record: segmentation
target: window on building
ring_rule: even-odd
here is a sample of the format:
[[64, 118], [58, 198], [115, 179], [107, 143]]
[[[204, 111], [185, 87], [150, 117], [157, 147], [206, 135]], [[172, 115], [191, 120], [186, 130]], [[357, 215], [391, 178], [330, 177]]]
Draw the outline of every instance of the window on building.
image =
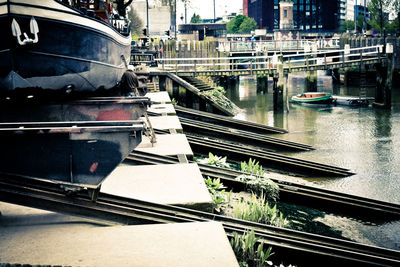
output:
[[287, 10], [285, 8], [284, 13], [284, 18], [287, 18]]

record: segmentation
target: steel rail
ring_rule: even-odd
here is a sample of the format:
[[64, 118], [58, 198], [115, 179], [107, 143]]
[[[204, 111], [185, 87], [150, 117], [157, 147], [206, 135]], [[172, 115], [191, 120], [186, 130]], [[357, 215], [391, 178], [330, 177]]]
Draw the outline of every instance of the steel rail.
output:
[[[383, 218], [387, 219], [400, 218], [400, 204], [391, 203], [387, 202], [339, 192], [329, 190], [276, 179], [270, 178], [273, 181], [280, 187], [280, 200], [297, 204], [305, 203], [314, 207], [322, 208], [324, 210], [339, 210], [341, 214], [363, 217], [368, 219], [373, 218], [379, 219]], [[230, 189], [237, 192], [246, 190], [245, 184], [235, 178], [245, 173], [240, 171], [222, 168], [205, 164], [197, 163], [203, 176], [221, 179], [222, 183]], [[169, 156], [163, 156], [137, 151], [133, 151], [125, 162], [137, 162], [141, 164], [174, 164], [179, 163], [177, 158]]]
[[327, 176], [349, 176], [355, 174], [347, 169], [342, 168], [294, 158], [277, 154], [276, 153], [268, 152], [263, 150], [250, 148], [246, 146], [229, 143], [214, 139], [198, 137], [191, 134], [186, 133], [186, 136], [191, 147], [194, 151], [200, 153], [203, 151], [204, 153], [213, 152], [217, 154], [222, 152], [222, 155], [227, 155], [233, 160], [246, 161], [250, 158], [256, 159], [262, 164], [275, 169], [278, 167], [283, 170], [295, 173], [303, 173]]
[[[297, 253], [305, 253], [326, 260], [361, 266], [372, 265], [377, 266], [395, 266], [400, 264], [400, 251], [391, 250], [313, 234], [246, 221], [236, 219], [214, 214], [174, 206], [158, 204], [100, 193], [97, 203], [92, 202], [88, 196], [83, 193], [70, 197], [65, 195], [62, 190], [58, 189], [57, 185], [40, 181], [36, 189], [36, 181], [31, 179], [16, 178], [9, 180], [0, 178], [0, 200], [16, 204], [98, 219], [124, 224], [136, 224], [140, 222], [151, 223], [167, 223], [217, 221], [221, 222], [228, 235], [234, 232], [241, 234], [254, 228], [256, 236], [269, 245], [273, 245], [279, 251], [297, 251]], [[315, 258], [308, 258], [303, 256], [296, 260], [306, 262], [308, 266], [322, 263], [315, 263]]]
[[221, 126], [214, 124], [181, 117], [179, 119], [183, 127], [184, 132], [200, 133], [204, 132], [208, 135], [210, 133], [218, 136], [218, 138], [225, 139], [232, 141], [240, 141], [241, 143], [253, 145], [257, 146], [270, 147], [282, 150], [301, 151], [305, 151], [314, 150], [311, 146], [304, 144], [289, 141], [250, 132], [250, 131], [229, 128], [224, 126]]
[[219, 125], [236, 129], [240, 129], [247, 128], [245, 129], [254, 133], [263, 134], [283, 134], [288, 132], [283, 129], [246, 121], [235, 119], [228, 117], [195, 110], [178, 106], [174, 107], [179, 118], [184, 118], [195, 119], [199, 121], [208, 122], [213, 122]]

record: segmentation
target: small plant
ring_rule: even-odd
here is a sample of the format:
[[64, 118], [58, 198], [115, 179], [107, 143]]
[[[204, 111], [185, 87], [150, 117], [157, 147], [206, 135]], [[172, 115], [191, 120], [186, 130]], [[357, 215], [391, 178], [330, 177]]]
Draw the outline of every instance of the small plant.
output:
[[227, 158], [228, 157], [222, 157], [215, 155], [214, 155], [210, 152], [208, 158], [203, 158], [205, 159], [200, 160], [200, 163], [211, 165], [224, 168], [231, 168], [230, 164], [226, 162]]
[[257, 178], [259, 177], [252, 179], [248, 179], [246, 182], [246, 186], [251, 192], [255, 193], [260, 196], [262, 195], [266, 197], [266, 198], [270, 200], [275, 201], [280, 198], [279, 197], [279, 187], [276, 183], [271, 180], [267, 178]]
[[249, 173], [255, 176], [259, 176], [263, 177], [265, 173], [262, 166], [260, 166], [259, 162], [254, 159], [253, 161], [250, 157], [249, 162], [250, 163], [242, 162], [241, 163], [241, 171], [244, 172]]
[[220, 181], [220, 179], [213, 179], [209, 178], [205, 180], [208, 190], [212, 197], [214, 205], [214, 209], [218, 212], [220, 212], [223, 205], [229, 202], [230, 196], [229, 198], [229, 193], [225, 192], [225, 188], [223, 184]]
[[255, 222], [262, 223], [279, 227], [285, 227], [289, 226], [289, 221], [283, 217], [283, 214], [277, 209], [276, 205], [270, 207], [268, 203], [262, 195], [259, 199], [255, 194], [252, 194], [252, 198], [250, 202], [242, 199], [234, 206], [233, 216], [236, 218]]
[[230, 242], [233, 250], [239, 262], [240, 266], [260, 266], [272, 265], [272, 262], [266, 260], [274, 253], [271, 253], [272, 247], [269, 247], [266, 251], [264, 248], [264, 242], [262, 242], [256, 247], [259, 238], [255, 237], [254, 229], [249, 232], [247, 232], [243, 235], [239, 235], [235, 232], [233, 233], [233, 237]]
[[174, 106], [178, 105], [178, 101], [174, 98], [173, 97], [171, 101]]
[[244, 162], [241, 162], [241, 171], [247, 173], [236, 178], [245, 183], [248, 190], [261, 196], [262, 195], [271, 200], [276, 201], [279, 197], [279, 186], [271, 180], [265, 177], [265, 172], [260, 164], [254, 160], [250, 158], [248, 163]]

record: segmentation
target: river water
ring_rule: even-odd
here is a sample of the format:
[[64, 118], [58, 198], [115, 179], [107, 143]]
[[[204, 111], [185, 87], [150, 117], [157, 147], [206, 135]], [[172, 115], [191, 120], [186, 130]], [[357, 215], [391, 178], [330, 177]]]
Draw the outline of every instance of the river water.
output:
[[[315, 151], [296, 153], [287, 153], [289, 156], [350, 169], [355, 175], [343, 178], [300, 178], [301, 183], [389, 202], [400, 203], [400, 88], [393, 88], [392, 110], [381, 110], [370, 107], [364, 107], [358, 108], [346, 106], [304, 106], [285, 101], [284, 112], [273, 112], [272, 81], [269, 81], [269, 89], [267, 93], [257, 92], [256, 79], [243, 77], [236, 86], [227, 89], [227, 96], [242, 109], [236, 118], [282, 128], [289, 130], [288, 134], [273, 136], [279, 138], [311, 145], [316, 149]], [[386, 221], [383, 217], [380, 223], [363, 222], [358, 220], [323, 213], [313, 217], [313, 223], [329, 227], [343, 237], [364, 243], [396, 249], [400, 249], [400, 221]], [[331, 77], [326, 75], [322, 72], [318, 72], [318, 91], [328, 92], [339, 95], [359, 95], [359, 89], [333, 85]], [[304, 92], [304, 73], [297, 73], [289, 76], [288, 91], [284, 98], [289, 99], [296, 94]], [[368, 87], [367, 96], [375, 96], [374, 87]], [[299, 178], [289, 178], [288, 179], [299, 181]]]

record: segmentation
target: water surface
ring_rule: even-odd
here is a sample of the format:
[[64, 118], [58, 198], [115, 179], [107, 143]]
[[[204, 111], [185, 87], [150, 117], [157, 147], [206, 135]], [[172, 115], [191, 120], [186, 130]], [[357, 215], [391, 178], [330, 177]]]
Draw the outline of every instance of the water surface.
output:
[[[308, 106], [291, 103], [288, 101], [293, 95], [304, 92], [304, 73], [299, 73], [289, 76], [288, 91], [285, 95], [285, 106], [283, 112], [273, 112], [272, 81], [269, 81], [269, 89], [267, 93], [257, 92], [255, 78], [241, 78], [240, 82], [234, 87], [227, 89], [227, 96], [241, 108], [242, 112], [235, 117], [288, 130], [288, 134], [273, 136], [288, 140], [312, 145], [316, 150], [308, 152], [294, 153], [287, 153], [289, 156], [347, 168], [356, 173], [352, 176], [343, 178], [303, 178], [301, 182], [337, 191], [400, 204], [400, 88], [393, 88], [392, 110], [382, 110], [369, 107], [356, 108], [345, 106]], [[349, 236], [361, 242], [400, 249], [400, 221], [380, 223], [379, 225], [373, 225], [346, 218], [327, 215], [320, 219], [335, 229], [341, 231], [344, 236]], [[319, 71], [318, 76], [318, 90], [343, 95], [359, 95], [359, 89], [333, 85], [331, 77]], [[375, 87], [369, 87], [366, 94], [373, 97], [375, 93]]]

